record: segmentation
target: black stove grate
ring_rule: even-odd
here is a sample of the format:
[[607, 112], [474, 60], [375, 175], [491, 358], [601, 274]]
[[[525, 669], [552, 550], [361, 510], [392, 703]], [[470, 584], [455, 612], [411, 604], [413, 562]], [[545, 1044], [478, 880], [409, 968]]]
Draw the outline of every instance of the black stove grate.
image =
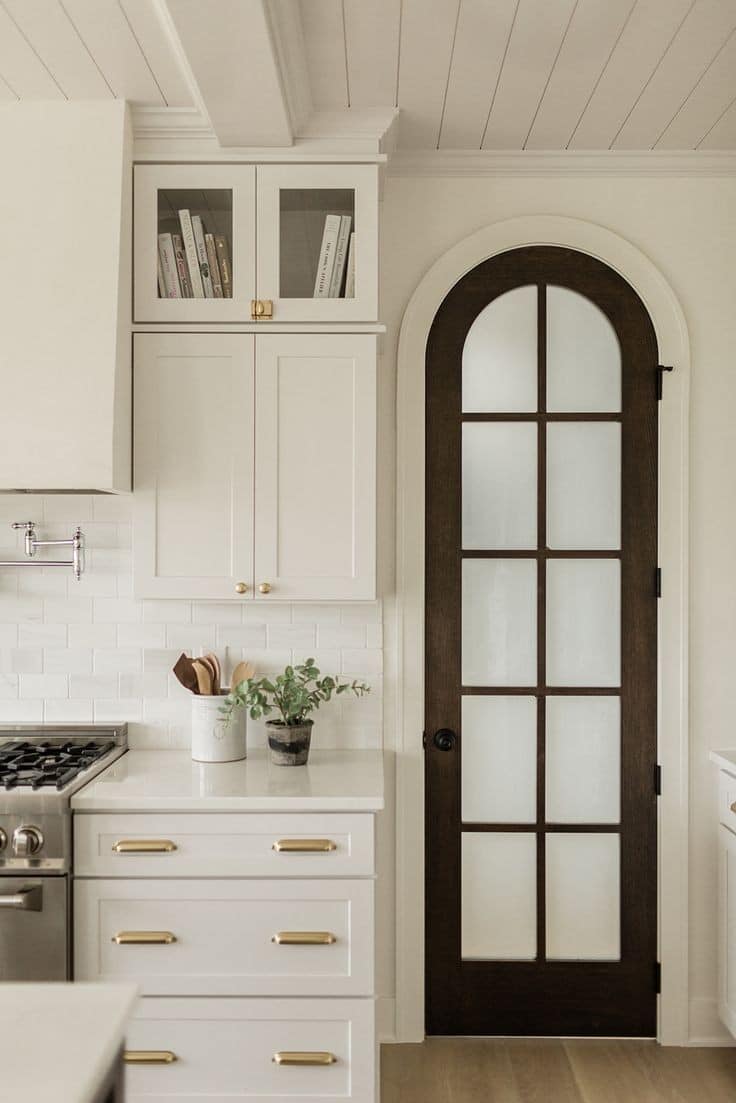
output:
[[49, 787], [61, 790], [86, 769], [115, 747], [114, 740], [93, 740], [86, 743], [31, 743], [24, 741], [14, 741], [0, 745], [0, 784], [7, 790], [25, 786], [34, 789]]

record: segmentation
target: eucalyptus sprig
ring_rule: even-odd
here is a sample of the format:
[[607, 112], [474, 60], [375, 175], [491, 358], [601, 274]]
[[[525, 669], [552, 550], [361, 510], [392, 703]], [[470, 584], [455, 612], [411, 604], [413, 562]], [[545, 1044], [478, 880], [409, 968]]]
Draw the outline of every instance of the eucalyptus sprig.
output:
[[280, 714], [280, 722], [290, 727], [303, 723], [311, 713], [335, 696], [350, 692], [359, 698], [370, 692], [370, 686], [359, 681], [342, 682], [335, 676], [321, 676], [313, 658], [309, 658], [301, 665], [289, 666], [273, 680], [267, 677], [251, 678], [232, 687], [220, 710], [228, 724], [237, 709], [246, 708], [251, 719], [258, 719], [275, 711]]

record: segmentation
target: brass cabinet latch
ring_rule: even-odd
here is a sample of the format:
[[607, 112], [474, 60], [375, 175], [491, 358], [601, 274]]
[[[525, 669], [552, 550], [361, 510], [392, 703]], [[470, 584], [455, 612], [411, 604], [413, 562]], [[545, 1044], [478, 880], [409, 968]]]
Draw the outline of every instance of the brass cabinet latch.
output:
[[251, 320], [258, 320], [271, 319], [273, 316], [273, 304], [272, 300], [264, 299], [255, 299], [251, 301]]

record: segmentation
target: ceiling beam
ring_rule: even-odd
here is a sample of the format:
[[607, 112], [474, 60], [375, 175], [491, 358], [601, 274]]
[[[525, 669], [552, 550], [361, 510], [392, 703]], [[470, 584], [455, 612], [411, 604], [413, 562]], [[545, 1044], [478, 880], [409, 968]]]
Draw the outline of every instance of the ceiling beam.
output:
[[189, 71], [199, 93], [201, 106], [208, 116], [217, 139], [222, 147], [289, 147], [293, 142], [295, 128], [280, 62], [284, 52], [276, 42], [265, 0], [220, 0], [214, 5], [197, 0], [160, 0], [160, 7], [172, 38], [178, 40], [181, 61]]

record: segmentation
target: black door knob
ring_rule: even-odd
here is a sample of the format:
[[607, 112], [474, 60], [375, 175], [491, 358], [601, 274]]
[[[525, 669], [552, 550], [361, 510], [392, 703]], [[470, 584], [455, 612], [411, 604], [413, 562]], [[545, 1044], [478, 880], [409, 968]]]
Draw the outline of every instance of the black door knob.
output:
[[438, 749], [445, 752], [449, 751], [453, 749], [456, 741], [456, 736], [454, 732], [448, 729], [439, 729], [434, 735], [433, 740], [434, 746]]

